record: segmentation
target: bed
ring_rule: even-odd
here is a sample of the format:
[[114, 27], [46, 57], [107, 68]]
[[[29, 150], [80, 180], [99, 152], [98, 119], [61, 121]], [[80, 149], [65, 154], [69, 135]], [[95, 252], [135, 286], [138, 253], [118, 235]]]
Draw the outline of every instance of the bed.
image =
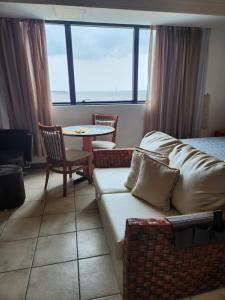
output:
[[216, 157], [217, 159], [225, 161], [225, 137], [205, 137], [203, 138], [197, 138], [185, 139], [181, 139], [182, 143], [191, 145], [192, 146], [208, 154], [209, 155]]

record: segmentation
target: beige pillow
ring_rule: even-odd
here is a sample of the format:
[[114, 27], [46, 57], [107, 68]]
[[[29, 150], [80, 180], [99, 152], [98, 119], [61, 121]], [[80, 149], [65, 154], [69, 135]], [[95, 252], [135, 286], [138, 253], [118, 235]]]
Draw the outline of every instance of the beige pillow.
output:
[[154, 206], [164, 210], [170, 210], [170, 198], [175, 185], [179, 177], [179, 170], [170, 168], [170, 167], [144, 154], [143, 154], [138, 178], [134, 187], [131, 193], [136, 196], [148, 202]]
[[175, 147], [169, 157], [171, 167], [180, 169], [180, 177], [173, 192], [172, 199], [171, 198], [172, 203], [178, 211], [184, 214], [220, 209], [225, 205], [225, 161], [220, 161], [188, 145], [183, 144]]
[[153, 158], [166, 164], [169, 164], [169, 159], [161, 154], [159, 153], [145, 150], [138, 147], [135, 147], [133, 153], [131, 163], [130, 173], [129, 174], [126, 183], [125, 181], [125, 185], [128, 189], [132, 189], [134, 186], [137, 180], [140, 168], [142, 155], [145, 154]]

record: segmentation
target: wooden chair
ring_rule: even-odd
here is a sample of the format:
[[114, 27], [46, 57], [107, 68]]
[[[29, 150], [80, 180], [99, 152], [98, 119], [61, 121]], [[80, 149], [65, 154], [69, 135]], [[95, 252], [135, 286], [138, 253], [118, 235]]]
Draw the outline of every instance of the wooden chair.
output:
[[91, 182], [91, 178], [90, 161], [92, 158], [92, 154], [88, 152], [76, 149], [66, 149], [65, 147], [63, 135], [61, 126], [46, 126], [39, 123], [39, 129], [40, 129], [47, 156], [46, 159], [47, 164], [46, 168], [46, 172], [45, 189], [47, 189], [48, 180], [50, 171], [58, 173], [63, 174], [63, 197], [65, 197], [67, 193], [67, 174], [69, 174], [69, 177], [72, 178], [72, 173], [73, 173], [79, 170], [84, 170], [89, 182]]
[[116, 139], [116, 135], [118, 119], [118, 115], [113, 115], [97, 114], [93, 114], [92, 117], [93, 125], [101, 125], [110, 126], [115, 128], [115, 130], [111, 135], [109, 140], [105, 137], [98, 138], [98, 140], [95, 139], [92, 143], [92, 148], [95, 149], [114, 149], [116, 146], [116, 142], [115, 144]]

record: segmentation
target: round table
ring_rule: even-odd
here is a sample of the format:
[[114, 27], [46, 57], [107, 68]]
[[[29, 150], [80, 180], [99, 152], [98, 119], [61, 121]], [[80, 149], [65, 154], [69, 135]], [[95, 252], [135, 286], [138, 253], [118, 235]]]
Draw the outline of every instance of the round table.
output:
[[83, 139], [83, 150], [85, 151], [92, 152], [92, 143], [93, 137], [105, 135], [109, 134], [115, 131], [115, 128], [109, 126], [97, 125], [77, 125], [75, 126], [64, 127], [63, 130], [63, 135], [67, 136], [76, 137], [82, 137]]

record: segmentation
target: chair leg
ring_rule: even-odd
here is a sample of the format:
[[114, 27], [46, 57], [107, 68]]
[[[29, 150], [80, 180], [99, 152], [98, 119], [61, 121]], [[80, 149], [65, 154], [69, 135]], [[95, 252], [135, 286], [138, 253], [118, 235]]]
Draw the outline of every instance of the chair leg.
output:
[[72, 179], [72, 169], [73, 168], [69, 167], [69, 178]]
[[63, 175], [63, 197], [66, 197], [67, 193], [67, 177], [66, 170], [65, 168]]
[[47, 163], [46, 170], [46, 176], [44, 190], [48, 189], [47, 188], [49, 178], [50, 170], [49, 166]]
[[92, 176], [93, 168], [92, 163], [92, 159], [91, 157], [88, 161], [87, 174], [88, 183], [91, 184], [92, 182]]

